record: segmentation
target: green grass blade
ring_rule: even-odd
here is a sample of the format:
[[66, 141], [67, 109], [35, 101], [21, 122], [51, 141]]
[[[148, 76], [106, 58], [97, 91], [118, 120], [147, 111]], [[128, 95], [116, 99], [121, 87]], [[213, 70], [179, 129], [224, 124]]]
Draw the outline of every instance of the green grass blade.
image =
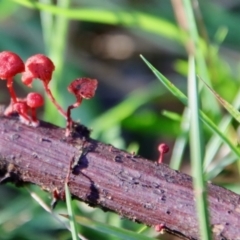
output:
[[207, 83], [200, 78], [207, 87], [213, 94], [216, 98], [221, 104], [232, 116], [234, 118], [240, 123], [240, 114], [238, 110], [236, 109], [229, 103], [217, 94]]
[[[204, 161], [204, 169], [206, 170], [209, 165], [218, 151], [220, 146], [221, 146], [221, 142], [219, 138], [215, 136], [213, 136], [209, 141], [207, 145]], [[220, 123], [219, 122], [218, 128], [223, 132], [225, 132], [227, 129], [232, 120], [232, 116], [230, 115], [226, 115], [228, 116], [224, 116]], [[232, 106], [236, 109], [238, 109], [240, 105], [240, 92], [239, 90], [233, 102]]]
[[[188, 104], [188, 100], [186, 96], [177, 88], [165, 77], [155, 68], [142, 56], [141, 57], [142, 59], [153, 72], [156, 76], [169, 91], [180, 100], [183, 104], [187, 106]], [[211, 131], [215, 132], [222, 140], [222, 141], [226, 143], [233, 152], [239, 157], [240, 157], [240, 149], [236, 146], [228, 139], [224, 133], [220, 132], [217, 126], [202, 112], [200, 112], [200, 116], [202, 121], [208, 126]]]
[[[217, 136], [212, 136], [212, 137], [209, 141], [206, 147], [205, 157], [204, 159], [204, 163], [203, 165], [205, 170], [213, 160], [215, 155], [216, 155], [222, 143], [221, 139]], [[221, 132], [225, 133], [227, 128], [230, 123], [232, 118], [229, 116], [225, 116], [222, 120], [218, 126], [218, 128]]]
[[196, 203], [196, 207], [198, 218], [200, 232], [201, 238], [206, 240], [211, 239], [211, 235], [209, 225], [210, 227], [209, 220], [208, 212], [207, 195], [206, 184], [204, 180], [203, 171], [203, 165], [202, 167], [204, 151], [203, 146], [203, 133], [199, 113], [199, 102], [198, 85], [195, 74], [195, 61], [193, 56], [189, 56], [189, 61], [188, 87], [189, 108], [190, 112], [190, 147], [191, 163], [193, 180], [193, 184]]
[[206, 180], [212, 180], [214, 178], [220, 173], [224, 170], [224, 168], [234, 163], [234, 162], [238, 160], [239, 159], [235, 157], [237, 156], [231, 154], [229, 157], [229, 155], [225, 157], [219, 161], [214, 162], [209, 166], [204, 175]]
[[72, 201], [71, 196], [67, 183], [65, 183], [65, 188], [66, 202], [68, 213], [70, 225], [72, 237], [73, 240], [79, 240], [78, 235], [77, 227], [75, 219], [72, 205]]
[[[109, 235], [117, 237], [118, 239], [127, 240], [152, 240], [152, 238], [139, 234], [136, 232], [134, 232], [106, 224], [94, 221], [90, 219], [80, 216], [76, 216], [76, 222], [82, 225], [83, 226], [96, 231], [99, 232]], [[60, 215], [68, 218], [69, 217], [63, 214], [60, 214]]]
[[[53, 20], [53, 16], [52, 14], [48, 12], [40, 11], [41, 26], [42, 28], [43, 37], [45, 48], [46, 53], [48, 54], [51, 48], [51, 43], [53, 38], [52, 37], [52, 33], [54, 30]], [[38, 0], [42, 3], [47, 4], [51, 4], [52, 2], [52, 0]]]
[[162, 115], [172, 120], [180, 122], [182, 118], [183, 117], [179, 114], [171, 111], [165, 110], [163, 110], [162, 113]]
[[153, 72], [155, 75], [169, 91], [183, 103], [183, 104], [187, 106], [188, 105], [188, 101], [186, 96], [177, 88], [165, 77], [155, 68], [141, 55], [140, 56], [147, 65]]
[[[54, 213], [51, 208], [47, 205], [39, 195], [29, 189], [29, 188], [25, 186], [26, 189], [34, 200], [47, 212], [59, 223], [60, 223], [62, 227], [68, 229], [69, 231], [73, 231], [71, 229], [66, 222], [61, 219], [58, 214]], [[85, 237], [80, 234], [78, 234], [79, 238], [81, 238], [83, 240], [88, 240]], [[70, 197], [71, 199], [71, 196]]]
[[181, 164], [184, 151], [188, 141], [189, 125], [189, 110], [186, 108], [185, 108], [182, 116], [181, 127], [181, 131], [174, 144], [174, 145], [170, 161], [169, 165], [172, 169], [179, 170]]
[[[193, 4], [191, 0], [183, 0], [185, 15], [187, 19], [190, 37], [191, 41], [190, 44], [193, 43], [194, 49], [192, 49], [195, 55], [197, 64], [198, 70], [203, 76], [207, 81], [210, 85], [211, 81], [210, 80], [206, 62], [204, 54], [206, 52], [207, 54], [209, 50], [207, 44], [203, 43], [200, 38], [199, 35], [195, 18], [192, 5]], [[202, 94], [203, 94], [202, 100], [204, 108], [205, 109], [210, 111], [219, 116], [220, 114], [220, 109], [218, 105], [216, 100], [209, 94], [203, 90]], [[195, 8], [197, 9], [198, 7], [196, 4]], [[211, 105], [208, 103], [211, 102]], [[206, 49], [203, 48], [205, 47]]]
[[[67, 37], [68, 24], [68, 20], [65, 16], [57, 15], [54, 22], [52, 26], [52, 30], [50, 33], [48, 27], [42, 26], [44, 31], [47, 31], [43, 35], [51, 39], [51, 41], [45, 46], [46, 50], [50, 50], [47, 53], [55, 65], [55, 69], [51, 83], [51, 90], [55, 98], [59, 101], [63, 100], [62, 96], [59, 93], [60, 80], [61, 81], [64, 62], [64, 54], [66, 45]], [[55, 118], [55, 123], [62, 126], [64, 122], [64, 118], [60, 117], [61, 118], [56, 118], [57, 109], [50, 101], [48, 105], [47, 103], [45, 109], [45, 114], [44, 116], [45, 120], [50, 121]], [[70, 0], [58, 0], [57, 3], [58, 8], [64, 9], [68, 9], [70, 4]], [[48, 24], [46, 21], [42, 21], [43, 24]], [[47, 17], [50, 18], [50, 16]], [[51, 34], [51, 36], [48, 35]]]

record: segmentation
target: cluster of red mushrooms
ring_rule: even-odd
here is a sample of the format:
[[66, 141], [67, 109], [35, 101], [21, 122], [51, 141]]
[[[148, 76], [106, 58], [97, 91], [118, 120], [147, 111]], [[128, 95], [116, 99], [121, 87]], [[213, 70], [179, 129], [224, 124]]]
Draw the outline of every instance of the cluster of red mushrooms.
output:
[[[76, 99], [76, 102], [68, 107], [66, 111], [59, 105], [52, 94], [48, 85], [52, 78], [53, 71], [56, 69], [53, 63], [49, 58], [42, 54], [37, 54], [32, 56], [24, 63], [18, 55], [9, 51], [0, 52], [0, 79], [7, 80], [7, 85], [11, 99], [10, 105], [5, 109], [4, 116], [10, 116], [15, 113], [17, 113], [21, 122], [27, 125], [35, 127], [39, 126], [39, 121], [36, 115], [36, 109], [44, 105], [44, 100], [41, 94], [34, 92], [29, 93], [24, 99], [17, 98], [13, 86], [13, 77], [21, 72], [22, 74], [21, 80], [26, 86], [31, 87], [34, 79], [38, 79], [42, 81], [45, 92], [60, 113], [67, 121], [65, 136], [69, 136], [72, 130], [73, 122], [71, 115], [71, 110], [79, 106], [83, 99], [89, 99], [94, 96], [98, 83], [97, 79], [83, 78], [78, 78], [71, 82], [68, 87], [69, 92], [75, 95]], [[162, 163], [164, 154], [169, 151], [169, 147], [164, 142], [158, 146], [159, 156], [157, 163]]]
[[44, 100], [41, 94], [34, 92], [29, 93], [26, 98], [23, 99], [17, 98], [16, 94], [13, 88], [13, 77], [21, 72], [22, 74], [21, 80], [26, 86], [31, 87], [34, 79], [38, 79], [42, 81], [45, 90], [47, 95], [60, 113], [67, 121], [65, 135], [69, 136], [72, 130], [73, 122], [71, 116], [71, 110], [79, 106], [84, 98], [89, 99], [94, 96], [98, 83], [97, 79], [83, 78], [78, 78], [71, 82], [68, 87], [68, 91], [73, 94], [74, 94], [77, 100], [74, 104], [70, 105], [66, 111], [59, 105], [53, 96], [48, 85], [52, 78], [52, 74], [55, 69], [53, 62], [49, 58], [42, 54], [37, 54], [32, 56], [24, 63], [18, 55], [10, 51], [0, 52], [0, 79], [7, 80], [7, 87], [9, 91], [11, 99], [10, 105], [6, 109], [4, 113], [5, 116], [9, 116], [15, 113], [17, 113], [21, 122], [27, 125], [35, 127], [39, 126], [39, 121], [36, 115], [36, 108], [40, 107], [44, 105]]
[[[10, 51], [0, 52], [0, 79], [7, 80], [7, 87], [9, 91], [11, 99], [10, 105], [5, 110], [4, 115], [7, 116], [17, 113], [21, 122], [27, 125], [35, 127], [39, 126], [39, 121], [36, 115], [36, 108], [40, 107], [44, 105], [44, 100], [41, 94], [34, 92], [29, 93], [26, 98], [23, 99], [17, 98], [16, 94], [13, 88], [13, 77], [21, 72], [22, 74], [21, 80], [26, 86], [31, 87], [34, 79], [39, 79], [42, 81], [45, 92], [60, 113], [67, 121], [65, 136], [68, 137], [72, 130], [73, 121], [71, 117], [71, 110], [79, 106], [83, 99], [89, 99], [94, 96], [98, 83], [97, 79], [83, 78], [78, 78], [71, 82], [68, 88], [69, 92], [75, 95], [77, 101], [68, 107], [67, 112], [57, 103], [50, 90], [48, 85], [52, 78], [52, 74], [55, 69], [53, 62], [49, 58], [42, 54], [36, 54], [27, 59], [25, 64], [18, 55]], [[157, 163], [161, 164], [163, 161], [164, 154], [169, 151], [169, 147], [164, 142], [158, 146], [159, 156]], [[154, 227], [157, 232], [163, 233], [165, 228], [164, 224], [159, 224]]]

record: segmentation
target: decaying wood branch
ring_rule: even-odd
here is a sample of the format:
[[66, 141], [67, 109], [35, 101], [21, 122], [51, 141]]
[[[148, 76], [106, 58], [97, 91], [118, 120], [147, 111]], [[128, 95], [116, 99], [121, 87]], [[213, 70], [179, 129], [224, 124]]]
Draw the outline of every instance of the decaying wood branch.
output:
[[[64, 186], [72, 158], [74, 162], [68, 180], [71, 193], [75, 198], [104, 209], [113, 211], [124, 217], [152, 226], [163, 224], [166, 231], [187, 239], [200, 239], [198, 232], [198, 226], [196, 218], [191, 177], [187, 175], [171, 169], [164, 164], [157, 164], [142, 158], [89, 138], [89, 132], [85, 127], [81, 126], [76, 127], [76, 131], [72, 137], [64, 138], [64, 130], [48, 123], [41, 122], [41, 126], [37, 128], [25, 126], [15, 119], [0, 117], [0, 173], [3, 180], [9, 177], [14, 182], [28, 182], [36, 184], [50, 192], [58, 191], [60, 198], [64, 197]], [[214, 239], [240, 239], [240, 196], [220, 187], [208, 184], [209, 202], [211, 217], [211, 223]]]

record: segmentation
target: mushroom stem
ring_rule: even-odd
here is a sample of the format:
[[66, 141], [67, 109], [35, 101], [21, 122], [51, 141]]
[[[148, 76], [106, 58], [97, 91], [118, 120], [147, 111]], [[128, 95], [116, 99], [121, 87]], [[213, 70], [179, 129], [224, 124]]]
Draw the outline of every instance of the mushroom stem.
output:
[[8, 51], [2, 51], [4, 52], [0, 52], [0, 63], [1, 61], [0, 68], [0, 79], [5, 80], [7, 80], [7, 87], [9, 91], [13, 103], [17, 103], [17, 100], [16, 95], [13, 88], [13, 78], [16, 74], [21, 73], [25, 70], [25, 67], [23, 62], [21, 58], [16, 54], [12, 52]]
[[32, 119], [31, 126], [36, 127], [38, 127], [40, 122], [38, 120], [36, 114], [36, 108], [43, 106], [44, 102], [44, 100], [40, 93], [33, 92], [28, 94], [25, 100], [29, 110], [31, 110], [31, 115]]
[[30, 108], [31, 110], [31, 115], [32, 119], [31, 126], [36, 127], [38, 127], [40, 122], [39, 121], [37, 118], [36, 112], [36, 108]]
[[67, 120], [71, 120], [71, 110], [74, 108], [76, 108], [81, 105], [83, 98], [79, 97], [77, 97], [77, 102], [69, 106], [67, 110]]
[[52, 102], [56, 107], [57, 109], [60, 113], [65, 119], [68, 119], [68, 116], [64, 109], [59, 105], [53, 96], [50, 89], [49, 89], [47, 84], [44, 82], [43, 85], [47, 95]]
[[31, 118], [32, 116], [32, 121], [35, 122], [39, 121], [37, 119], [36, 112], [36, 108], [30, 108], [31, 110], [31, 116], [32, 114]]
[[66, 131], [65, 135], [66, 137], [69, 136], [72, 126], [73, 121], [72, 120], [71, 115], [71, 111], [72, 109], [77, 107], [81, 105], [83, 98], [79, 96], [76, 96], [77, 100], [78, 101], [68, 107], [67, 112], [67, 120]]
[[27, 114], [23, 112], [21, 113], [19, 113], [19, 117], [20, 121], [21, 122], [26, 125], [30, 125], [31, 124], [31, 120]]
[[13, 103], [17, 103], [17, 100], [15, 92], [13, 88], [13, 78], [11, 77], [7, 79], [7, 87], [9, 91], [11, 97], [13, 101]]
[[31, 121], [31, 120], [28, 115], [28, 113], [27, 115], [28, 107], [26, 103], [27, 102], [23, 102], [21, 101], [14, 104], [14, 110], [19, 114], [19, 118], [21, 122], [27, 125], [30, 125]]
[[163, 143], [158, 146], [158, 150], [160, 154], [158, 161], [158, 164], [161, 164], [163, 162], [163, 158], [164, 154], [168, 152], [169, 150], [169, 148], [167, 144]]
[[159, 164], [163, 162], [163, 155], [164, 155], [161, 151], [160, 154], [158, 161]]

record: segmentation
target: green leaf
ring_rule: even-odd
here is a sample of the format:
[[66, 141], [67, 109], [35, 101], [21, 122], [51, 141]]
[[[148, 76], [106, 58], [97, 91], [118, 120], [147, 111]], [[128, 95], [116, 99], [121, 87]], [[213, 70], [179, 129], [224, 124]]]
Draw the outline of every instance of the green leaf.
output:
[[181, 121], [182, 117], [180, 114], [170, 111], [166, 110], [163, 110], [162, 113], [162, 115], [172, 120], [179, 122]]
[[[152, 238], [146, 236], [127, 230], [106, 224], [94, 221], [84, 217], [80, 216], [76, 216], [76, 221], [83, 226], [96, 231], [99, 232], [114, 236], [118, 237], [119, 239], [128, 240], [152, 240]], [[59, 214], [64, 217], [68, 218], [70, 217], [64, 214]]]
[[214, 95], [216, 98], [221, 104], [232, 116], [234, 118], [240, 123], [240, 114], [238, 110], [236, 109], [229, 103], [217, 94], [201, 77], [199, 77], [202, 81], [207, 87]]
[[[141, 55], [140, 56], [147, 65], [153, 72], [156, 76], [169, 91], [181, 101], [184, 105], [188, 106], [188, 100], [186, 96], [173, 84], [165, 77], [155, 68]], [[214, 132], [221, 138], [223, 142], [225, 142], [234, 153], [239, 157], [240, 157], [240, 149], [236, 146], [227, 138], [225, 134], [220, 131], [219, 130], [217, 126], [213, 123], [211, 119], [209, 119], [201, 110], [200, 113], [200, 117], [203, 122]]]
[[[204, 165], [204, 169], [206, 170], [211, 162], [214, 158], [214, 157], [217, 153], [221, 145], [222, 144], [221, 139], [217, 138], [219, 137], [215, 135], [213, 136], [212, 136], [207, 145], [205, 154]], [[224, 132], [226, 131], [230, 123], [231, 123], [232, 117], [231, 115], [227, 115], [223, 117], [218, 125], [218, 129]], [[234, 99], [234, 100], [232, 104], [235, 108], [239, 108], [240, 106], [240, 90], [238, 90], [238, 92]]]
[[189, 120], [189, 112], [188, 108], [185, 108], [182, 115], [182, 119], [181, 121], [180, 128], [178, 136], [175, 141], [169, 165], [170, 167], [176, 170], [179, 170], [181, 165], [182, 159], [184, 155], [184, 151], [188, 141], [189, 137], [189, 129], [190, 125]]
[[68, 217], [70, 224], [72, 239], [74, 240], [78, 240], [79, 238], [78, 239], [78, 234], [77, 227], [74, 215], [74, 213], [72, 205], [71, 192], [70, 194], [69, 188], [67, 183], [65, 183], [65, 190], [66, 198], [66, 202], [68, 213]]
[[237, 156], [230, 154], [232, 155], [228, 155], [222, 159], [215, 162], [212, 162], [205, 173], [205, 179], [207, 180], [211, 180], [217, 176], [219, 174], [228, 166], [232, 164], [238, 160], [239, 159], [235, 157]]
[[200, 120], [200, 103], [197, 79], [196, 80], [195, 61], [194, 56], [189, 55], [189, 59], [188, 66], [189, 64], [188, 81], [188, 92], [190, 115], [190, 147], [191, 165], [193, 180], [193, 185], [195, 198], [195, 202], [197, 213], [197, 218], [199, 225], [200, 234], [202, 239], [210, 240], [211, 236], [210, 225], [208, 211], [207, 192], [207, 188], [203, 173], [203, 159], [204, 153], [203, 138], [202, 123]]

